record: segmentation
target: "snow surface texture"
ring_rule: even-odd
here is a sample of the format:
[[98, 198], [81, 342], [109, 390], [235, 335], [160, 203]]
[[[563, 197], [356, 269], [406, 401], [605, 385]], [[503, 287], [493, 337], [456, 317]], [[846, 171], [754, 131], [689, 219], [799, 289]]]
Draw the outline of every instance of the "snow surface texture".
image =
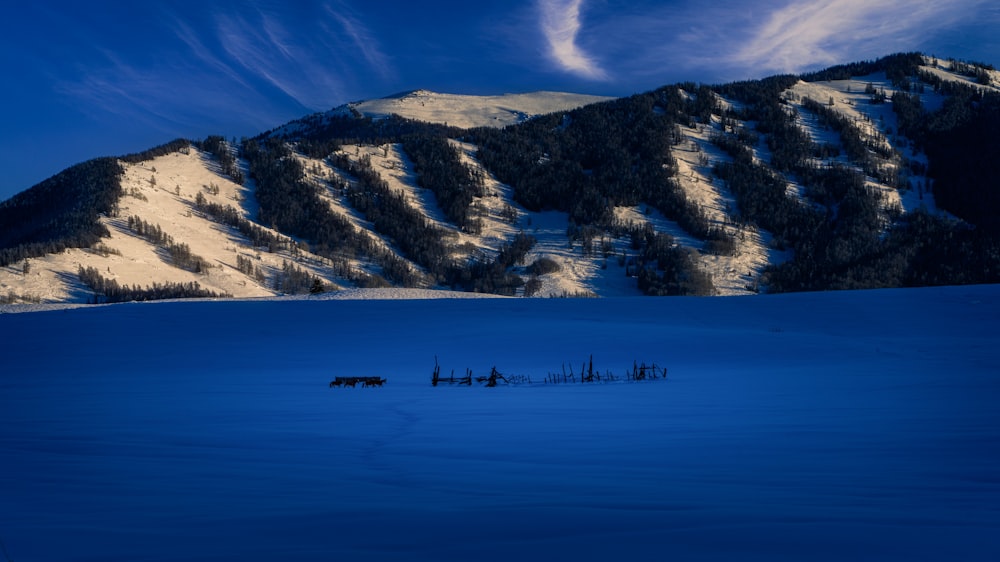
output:
[[489, 96], [464, 95], [440, 93], [423, 90], [418, 90], [389, 97], [348, 104], [349, 107], [363, 114], [375, 117], [385, 117], [391, 114], [426, 122], [440, 123], [461, 128], [488, 127], [502, 127], [519, 123], [540, 115], [573, 109], [581, 106], [615, 99], [608, 97], [558, 92], [538, 92]]
[[[0, 537], [11, 560], [235, 561], [272, 560], [995, 560], [1000, 558], [1000, 431], [999, 286], [758, 296], [754, 298], [469, 299], [209, 301], [113, 305], [0, 315], [5, 364], [0, 375]], [[598, 369], [622, 374], [636, 359], [668, 366], [669, 380], [627, 384], [538, 384], [547, 374], [583, 363], [591, 353]], [[531, 377], [536, 384], [493, 388], [430, 386], [435, 355], [444, 374], [498, 370]], [[384, 375], [384, 388], [330, 389], [327, 384], [334, 376]], [[407, 296], [407, 291], [349, 293], [350, 297]]]

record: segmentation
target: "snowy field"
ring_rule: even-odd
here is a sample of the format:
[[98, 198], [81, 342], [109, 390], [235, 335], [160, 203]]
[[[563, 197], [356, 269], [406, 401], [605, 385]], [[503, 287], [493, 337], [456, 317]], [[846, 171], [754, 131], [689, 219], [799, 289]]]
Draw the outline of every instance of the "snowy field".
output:
[[[487, 127], [503, 127], [517, 124], [539, 115], [571, 110], [584, 105], [608, 101], [615, 98], [589, 95], [557, 92], [536, 92], [487, 96], [445, 94], [420, 89], [384, 98], [348, 104], [349, 108], [365, 115], [380, 118], [395, 114], [406, 118], [449, 125], [462, 128]], [[333, 112], [342, 112], [347, 108], [338, 108]]]
[[[349, 299], [146, 303], [0, 314], [3, 360], [0, 383], [0, 536], [7, 560], [26, 561], [653, 560], [966, 560], [1000, 560], [1000, 286], [760, 296], [755, 298], [461, 299]], [[621, 374], [637, 360], [668, 366], [667, 381], [600, 384], [538, 384], [547, 374], [578, 366], [592, 353], [596, 368]], [[444, 373], [487, 375], [493, 365], [505, 374], [530, 376], [537, 383], [495, 388], [430, 386], [436, 355]], [[337, 375], [382, 375], [389, 380], [383, 388], [328, 388]]]

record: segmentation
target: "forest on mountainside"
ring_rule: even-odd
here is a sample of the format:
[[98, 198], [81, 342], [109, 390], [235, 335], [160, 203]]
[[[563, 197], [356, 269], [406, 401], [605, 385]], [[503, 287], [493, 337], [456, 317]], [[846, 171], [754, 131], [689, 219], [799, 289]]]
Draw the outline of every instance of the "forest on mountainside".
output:
[[[451, 234], [430, 222], [407, 202], [404, 196], [390, 189], [366, 156], [353, 160], [341, 152], [324, 152], [341, 143], [331, 141], [304, 143], [310, 154], [326, 158], [342, 177], [330, 177], [331, 190], [372, 224], [376, 231], [391, 240], [396, 249], [422, 269], [416, 270], [390, 250], [375, 243], [372, 238], [361, 233], [346, 219], [334, 213], [321, 199], [316, 185], [306, 181], [304, 169], [292, 156], [286, 141], [271, 137], [246, 140], [242, 152], [250, 165], [251, 176], [255, 179], [257, 200], [260, 206], [259, 222], [309, 241], [309, 251], [328, 258], [367, 257], [380, 267], [380, 276], [372, 275], [369, 283], [388, 283], [408, 287], [447, 286], [455, 289], [513, 295], [525, 282], [510, 270], [520, 264], [531, 245], [525, 242], [531, 237], [519, 237], [498, 248], [498, 258], [475, 255], [464, 261], [453, 257], [454, 249], [450, 247]], [[448, 172], [456, 170], [457, 155], [444, 138], [430, 133], [422, 137], [412, 133], [419, 125], [407, 122], [399, 127], [408, 143], [424, 143], [435, 148], [427, 152], [431, 157], [424, 159], [421, 147], [413, 150], [421, 166], [420, 181], [426, 186], [428, 177], [451, 177]], [[455, 185], [471, 190], [482, 189], [466, 168], [459, 167], [461, 175]], [[434, 151], [446, 151], [447, 157], [433, 157]], [[438, 183], [436, 187], [442, 191], [455, 188]], [[460, 203], [455, 206], [456, 213], [467, 212]]]
[[934, 180], [934, 195], [940, 206], [973, 225], [1000, 234], [1000, 182], [996, 166], [1000, 158], [1000, 94], [987, 92], [975, 86], [944, 81], [933, 75], [922, 72], [921, 79], [931, 84], [936, 92], [946, 95], [943, 107], [935, 112], [927, 112], [921, 105], [918, 93], [898, 94], [892, 100], [893, 108], [899, 118], [899, 129], [927, 152], [930, 163], [928, 173]]
[[478, 158], [498, 179], [514, 187], [514, 200], [531, 210], [555, 209], [569, 213], [571, 237], [587, 246], [597, 231], [632, 238], [631, 266], [644, 293], [656, 295], [711, 295], [714, 291], [710, 277], [699, 271], [690, 254], [677, 248], [674, 240], [664, 232], [652, 237], [644, 226], [620, 223], [614, 216], [614, 207], [644, 205], [655, 209], [705, 244], [705, 251], [722, 254], [732, 252], [735, 245], [730, 231], [712, 225], [703, 209], [689, 200], [674, 178], [678, 167], [670, 151], [684, 140], [680, 128], [690, 126], [698, 119], [707, 119], [714, 101], [707, 89], [689, 85], [697, 94], [686, 99], [675, 86], [616, 100], [587, 106], [565, 113], [540, 117], [520, 125], [503, 129], [481, 128], [469, 132], [468, 138], [479, 147]]
[[121, 192], [120, 179], [122, 169], [117, 160], [110, 158], [98, 158], [71, 167], [0, 204], [0, 266], [6, 266], [24, 259], [60, 252], [67, 248], [91, 246], [111, 234], [98, 220], [99, 214], [113, 214]]
[[[433, 191], [449, 221], [464, 229], [476, 228], [469, 214], [470, 201], [481, 195], [481, 185], [462, 167], [447, 137], [476, 144], [480, 163], [499, 180], [512, 186], [515, 201], [529, 210], [559, 210], [569, 214], [568, 236], [588, 248], [601, 235], [628, 236], [632, 241], [629, 268], [646, 294], [713, 294], [711, 278], [698, 270], [697, 261], [668, 235], [617, 222], [613, 210], [619, 206], [645, 205], [660, 212], [703, 243], [701, 252], [725, 254], [735, 251], [735, 228], [760, 228], [773, 234], [772, 246], [791, 251], [792, 260], [769, 267], [760, 281], [770, 292], [998, 282], [1000, 194], [992, 167], [1000, 155], [998, 94], [944, 81], [922, 70], [923, 55], [905, 52], [876, 60], [842, 65], [802, 76], [789, 75], [713, 86], [686, 83], [537, 118], [515, 126], [464, 131], [394, 117], [381, 120], [345, 116], [307, 119], [298, 134], [284, 135], [309, 157], [325, 158], [347, 143], [399, 142], [414, 165], [419, 184]], [[799, 124], [783, 93], [798, 81], [838, 80], [883, 72], [899, 91], [892, 99], [873, 89], [870, 103], [890, 103], [899, 120], [898, 130], [929, 157], [929, 170], [917, 162], [904, 162], [896, 152], [866, 136], [858, 127], [817, 100], [802, 99], [803, 107], [840, 138], [837, 145], [815, 143]], [[483, 271], [482, 265], [450, 263], [445, 236], [424, 224], [389, 193], [379, 192], [377, 175], [341, 156], [334, 164], [360, 180], [348, 199], [438, 282], [461, 289], [470, 271]], [[676, 181], [677, 166], [670, 152], [683, 141], [682, 128], [715, 121], [722, 125], [712, 141], [731, 157], [712, 171], [737, 202], [728, 219], [731, 229], [713, 225], [699, 206], [688, 200]], [[879, 193], [866, 185], [866, 176], [897, 189], [926, 189], [909, 183], [908, 176], [928, 172], [938, 205], [962, 220], [952, 220], [918, 210], [907, 214], [884, 206]], [[924, 109], [918, 96], [927, 88], [946, 96], [944, 107], [932, 113]], [[789, 180], [803, 186], [808, 205], [788, 193]], [[954, 63], [967, 74], [982, 80], [982, 68]], [[752, 156], [759, 145], [766, 148], [770, 160], [761, 163]], [[843, 152], [850, 164], [821, 164]], [[719, 97], [739, 103], [723, 110]]]
[[122, 195], [121, 175], [125, 172], [118, 161], [136, 162], [171, 153], [190, 145], [189, 141], [178, 139], [140, 153], [126, 155], [119, 158], [103, 157], [77, 164], [0, 203], [0, 266], [8, 266], [19, 261], [62, 251], [68, 248], [86, 248], [92, 246], [111, 234], [98, 220], [101, 215], [116, 216], [118, 208], [118, 202]]
[[[534, 240], [522, 232], [491, 254], [459, 252], [454, 233], [434, 224], [390, 188], [366, 157], [349, 158], [344, 147], [397, 143], [412, 164], [418, 187], [432, 191], [445, 218], [460, 231], [476, 234], [481, 227], [473, 202], [485, 194], [482, 173], [463, 164], [453, 139], [478, 146], [477, 159], [489, 174], [511, 186], [514, 202], [531, 211], [558, 210], [568, 214], [567, 238], [589, 255], [612, 256], [608, 239], [629, 239], [628, 251], [617, 257], [644, 293], [654, 295], [713, 295], [713, 278], [699, 268], [698, 254], [728, 256], [738, 251], [737, 236], [748, 229], [769, 232], [771, 247], [788, 252], [789, 260], [769, 266], [755, 284], [771, 292], [1000, 282], [1000, 184], [996, 169], [1000, 156], [1000, 93], [980, 86], [989, 82], [988, 66], [950, 61], [952, 70], [970, 78], [968, 83], [951, 82], [923, 69], [924, 55], [904, 53], [798, 76], [788, 75], [717, 85], [685, 83], [536, 118], [515, 126], [465, 130], [396, 117], [379, 118], [339, 113], [312, 115], [236, 145], [214, 135], [196, 144], [216, 157], [221, 173], [243, 183], [242, 157], [254, 182], [259, 215], [248, 221], [235, 209], [199, 199], [194, 207], [212, 219], [235, 228], [269, 251], [306, 249], [326, 259], [328, 268], [359, 286], [439, 287], [514, 294], [525, 286], [520, 269]], [[116, 159], [104, 158], [76, 165], [0, 205], [0, 266], [72, 247], [89, 247], [108, 234], [97, 217], [116, 216], [122, 170]], [[831, 107], [832, 100], [789, 99], [789, 89], [799, 81], [840, 80], [884, 72], [895, 90], [868, 89], [869, 103], [891, 108], [897, 122], [894, 134], [927, 160], [910, 159]], [[727, 156], [711, 166], [715, 180], [735, 201], [722, 222], [714, 221], [680, 186], [674, 152], [696, 127], [711, 126], [711, 142]], [[698, 248], [682, 248], [671, 235], [615, 218], [617, 207], [640, 207], [659, 212], [698, 242]], [[899, 190], [930, 191], [945, 215], [887, 207], [871, 181]], [[359, 213], [393, 248], [387, 247], [331, 209], [323, 197], [335, 197]], [[293, 151], [324, 161], [337, 172], [320, 185], [308, 178]], [[188, 147], [189, 141], [179, 140], [120, 160], [136, 162]], [[800, 122], [803, 111], [830, 134], [815, 141]], [[930, 111], [922, 97], [933, 94], [944, 101]], [[357, 257], [372, 265], [363, 271], [349, 265]], [[264, 225], [296, 240], [274, 235]]]
[[[734, 162], [717, 166], [716, 173], [736, 195], [740, 209], [794, 251], [794, 260], [768, 268], [761, 282], [772, 292], [1000, 282], [1000, 239], [968, 209], [955, 204], [949, 189], [973, 191], [984, 207], [1000, 211], [994, 200], [1000, 192], [996, 179], [985, 170], [980, 150], [996, 152], [996, 139], [986, 140], [983, 134], [964, 135], [966, 128], [978, 129], [978, 122], [990, 123], [990, 111], [1000, 97], [933, 80], [935, 89], [949, 93], [959, 89], [963, 95], [951, 95], [937, 113], [924, 110], [917, 93], [906, 93], [931, 77], [918, 68], [924, 62], [920, 54], [897, 54], [877, 61], [835, 68], [802, 78], [813, 80], [840, 79], [882, 71], [901, 91], [891, 100], [901, 129], [921, 150], [926, 150], [931, 164], [929, 174], [935, 181], [934, 194], [940, 207], [965, 220], [961, 222], [929, 214], [921, 210], [906, 214], [889, 211], [887, 232], [877, 193], [865, 187], [865, 173], [901, 189], [914, 188], [900, 182], [902, 175], [880, 176], [892, 154], [876, 149], [859, 136], [858, 130], [825, 111], [817, 111], [838, 133], [850, 159], [863, 171], [847, 166], [818, 166], [812, 158], [819, 150], [797, 127], [792, 113], [784, 109], [780, 94], [798, 79], [792, 76], [732, 84], [716, 88], [724, 96], [742, 102], [744, 110], [735, 117], [756, 123], [756, 130], [764, 135], [772, 152], [771, 168], [805, 185], [807, 197], [820, 206], [812, 208], [791, 204], [782, 195], [784, 178], [750, 161], [748, 148], [733, 148], [733, 139], [727, 139]], [[953, 154], [943, 155], [942, 137], [950, 139]], [[978, 164], [967, 163], [957, 152], [974, 156]], [[871, 103], [885, 103], [875, 96]]]

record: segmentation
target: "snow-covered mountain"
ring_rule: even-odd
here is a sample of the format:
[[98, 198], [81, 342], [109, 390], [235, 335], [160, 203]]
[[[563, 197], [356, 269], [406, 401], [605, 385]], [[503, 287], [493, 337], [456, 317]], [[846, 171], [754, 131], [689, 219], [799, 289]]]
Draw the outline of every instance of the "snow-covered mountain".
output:
[[[621, 296], [649, 293], [648, 282], [697, 283], [701, 294], [748, 295], [767, 288], [769, 270], [797, 258], [794, 229], [775, 232], [784, 223], [747, 214], [748, 203], [719, 171], [738, 162], [742, 150], [749, 154], [747, 169], [783, 186], [784, 197], [802, 209], [814, 209], [831, 233], [847, 227], [836, 224], [848, 205], [819, 185], [776, 163], [788, 146], [754, 119], [761, 110], [740, 99], [742, 84], [705, 89], [687, 83], [622, 100], [552, 92], [466, 97], [419, 90], [386, 98], [353, 103], [289, 123], [254, 140], [260, 147], [272, 141], [288, 154], [270, 154], [271, 174], [286, 160], [295, 164], [282, 170], [285, 194], [293, 184], [310, 199], [262, 204], [257, 176], [241, 147], [222, 141], [213, 153], [204, 143], [181, 143], [143, 158], [121, 158], [120, 200], [97, 219], [109, 235], [97, 243], [38, 254], [35, 239], [15, 240], [0, 270], [0, 298], [7, 302], [85, 302], [94, 299], [94, 281], [124, 289], [196, 289], [203, 294], [250, 297], [388, 284], [431, 289], [451, 289], [459, 282], [491, 292], [497, 279], [477, 284], [465, 273], [442, 273], [445, 267], [489, 271], [521, 235], [534, 242], [515, 263], [503, 264], [504, 292], [542, 296], [582, 295]], [[913, 211], [951, 218], [937, 207], [932, 164], [918, 142], [908, 137], [890, 99], [910, 91], [928, 115], [950, 106], [946, 84], [957, 84], [989, 93], [1000, 92], [1000, 72], [924, 56], [903, 83], [887, 69], [847, 76], [843, 70], [784, 83], [770, 100], [791, 118], [791, 128], [811, 149], [796, 165], [818, 170], [843, 169], [863, 178], [865, 196], [875, 206], [867, 216], [886, 240]], [[428, 174], [403, 145], [415, 135], [447, 139], [449, 156], [470, 193], [459, 216], [426, 182]], [[601, 119], [619, 136], [649, 130], [620, 124], [638, 115], [646, 121], [669, 118], [674, 124], [652, 134], [669, 137], [669, 145], [650, 155], [642, 143], [606, 151], [562, 142], [559, 137], [587, 119], [599, 136]], [[594, 196], [568, 203], [555, 198], [542, 205], [516, 192], [539, 177], [573, 186]], [[284, 211], [300, 213], [302, 205], [340, 225], [341, 233], [321, 241], [312, 230], [283, 222]], [[614, 183], [638, 181], [640, 165], [662, 159], [667, 197]], [[850, 288], [861, 273], [838, 271], [889, 258], [883, 251], [924, 252], [893, 248], [829, 267], [839, 279], [820, 288]], [[362, 196], [380, 205], [398, 195], [413, 224], [408, 230], [387, 228], [381, 209], [366, 207]], [[654, 234], [668, 241], [683, 269], [667, 282], [663, 255], [650, 257]], [[31, 230], [31, 218], [17, 215], [17, 205], [34, 199], [29, 192], [0, 206], [0, 221], [21, 221], [9, 231]], [[515, 170], [503, 162], [495, 142], [516, 143], [531, 169]], [[411, 237], [435, 239], [435, 258], [426, 258]], [[503, 138], [469, 131], [473, 127], [509, 131]], [[605, 205], [596, 223], [594, 211], [581, 210], [583, 204]], [[608, 109], [583, 114], [581, 108], [599, 102]], [[369, 193], [375, 183], [387, 189], [381, 196]], [[553, 165], [566, 173], [549, 177]], [[338, 246], [345, 235], [353, 245]], [[594, 141], [580, 136], [573, 143]]]
[[[284, 294], [271, 283], [287, 263], [325, 282], [329, 289], [350, 288], [352, 283], [329, 271], [327, 260], [304, 249], [305, 245], [263, 224], [259, 226], [296, 247], [263, 252], [233, 228], [226, 228], [195, 208], [199, 195], [209, 203], [231, 207], [249, 222], [257, 215], [252, 178], [240, 185], [222, 171], [215, 157], [192, 145], [177, 151], [138, 162], [123, 162], [122, 189], [125, 195], [119, 205], [117, 217], [101, 217], [112, 235], [94, 248], [72, 249], [0, 268], [0, 296], [11, 302], [88, 302], [93, 293], [78, 280], [78, 268], [93, 268], [120, 285], [145, 287], [154, 283], [197, 284], [204, 290], [235, 297], [260, 297]], [[441, 94], [420, 90], [408, 94], [353, 104], [334, 109], [326, 115], [343, 115], [355, 111], [384, 118], [389, 112], [410, 118], [465, 127], [510, 125], [546, 112], [570, 109], [611, 98], [553, 92], [483, 96]], [[472, 250], [493, 251], [517, 229], [499, 217], [512, 204], [510, 190], [484, 172], [491, 196], [480, 200], [484, 212], [485, 231], [475, 236], [463, 234], [440, 218], [433, 197], [418, 187], [412, 166], [397, 144], [360, 147], [353, 156], [367, 155], [392, 189], [404, 192], [420, 212], [455, 236]], [[160, 244], [149, 241], [128, 228], [128, 217], [137, 217], [150, 224], [159, 226], [175, 240], [186, 245], [209, 266], [197, 272], [174, 266]], [[571, 270], [548, 280], [549, 288], [540, 295], [596, 293], [595, 264], [573, 262]], [[387, 252], [399, 254], [397, 248], [333, 193], [323, 195], [335, 213], [343, 215]], [[557, 241], [564, 236], [565, 222], [542, 214], [528, 218], [555, 253], [563, 254]], [[327, 177], [340, 174], [323, 161], [296, 154], [312, 183], [329, 188]], [[454, 146], [468, 166], [478, 168], [474, 155], [475, 147], [456, 142]], [[239, 271], [238, 260], [253, 260], [250, 274]], [[361, 260], [352, 262], [352, 267], [363, 269], [372, 267]], [[278, 131], [288, 132], [297, 126], [295, 121]], [[241, 163], [245, 177], [250, 177], [245, 162]]]
[[486, 127], [501, 127], [521, 123], [536, 116], [575, 109], [581, 106], [613, 99], [608, 97], [560, 92], [537, 92], [488, 96], [439, 93], [426, 90], [415, 90], [378, 99], [355, 102], [333, 109], [330, 113], [334, 115], [352, 115], [357, 114], [378, 118], [397, 115], [405, 118], [463, 128]]

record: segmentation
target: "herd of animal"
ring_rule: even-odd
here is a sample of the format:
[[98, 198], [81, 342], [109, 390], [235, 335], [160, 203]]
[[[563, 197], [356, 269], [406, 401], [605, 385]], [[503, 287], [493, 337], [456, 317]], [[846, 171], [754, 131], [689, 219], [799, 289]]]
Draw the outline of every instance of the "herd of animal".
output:
[[329, 383], [329, 388], [340, 387], [355, 387], [360, 383], [362, 388], [375, 387], [379, 387], [383, 386], [387, 379], [376, 376], [362, 376], [360, 377], [337, 377]]

